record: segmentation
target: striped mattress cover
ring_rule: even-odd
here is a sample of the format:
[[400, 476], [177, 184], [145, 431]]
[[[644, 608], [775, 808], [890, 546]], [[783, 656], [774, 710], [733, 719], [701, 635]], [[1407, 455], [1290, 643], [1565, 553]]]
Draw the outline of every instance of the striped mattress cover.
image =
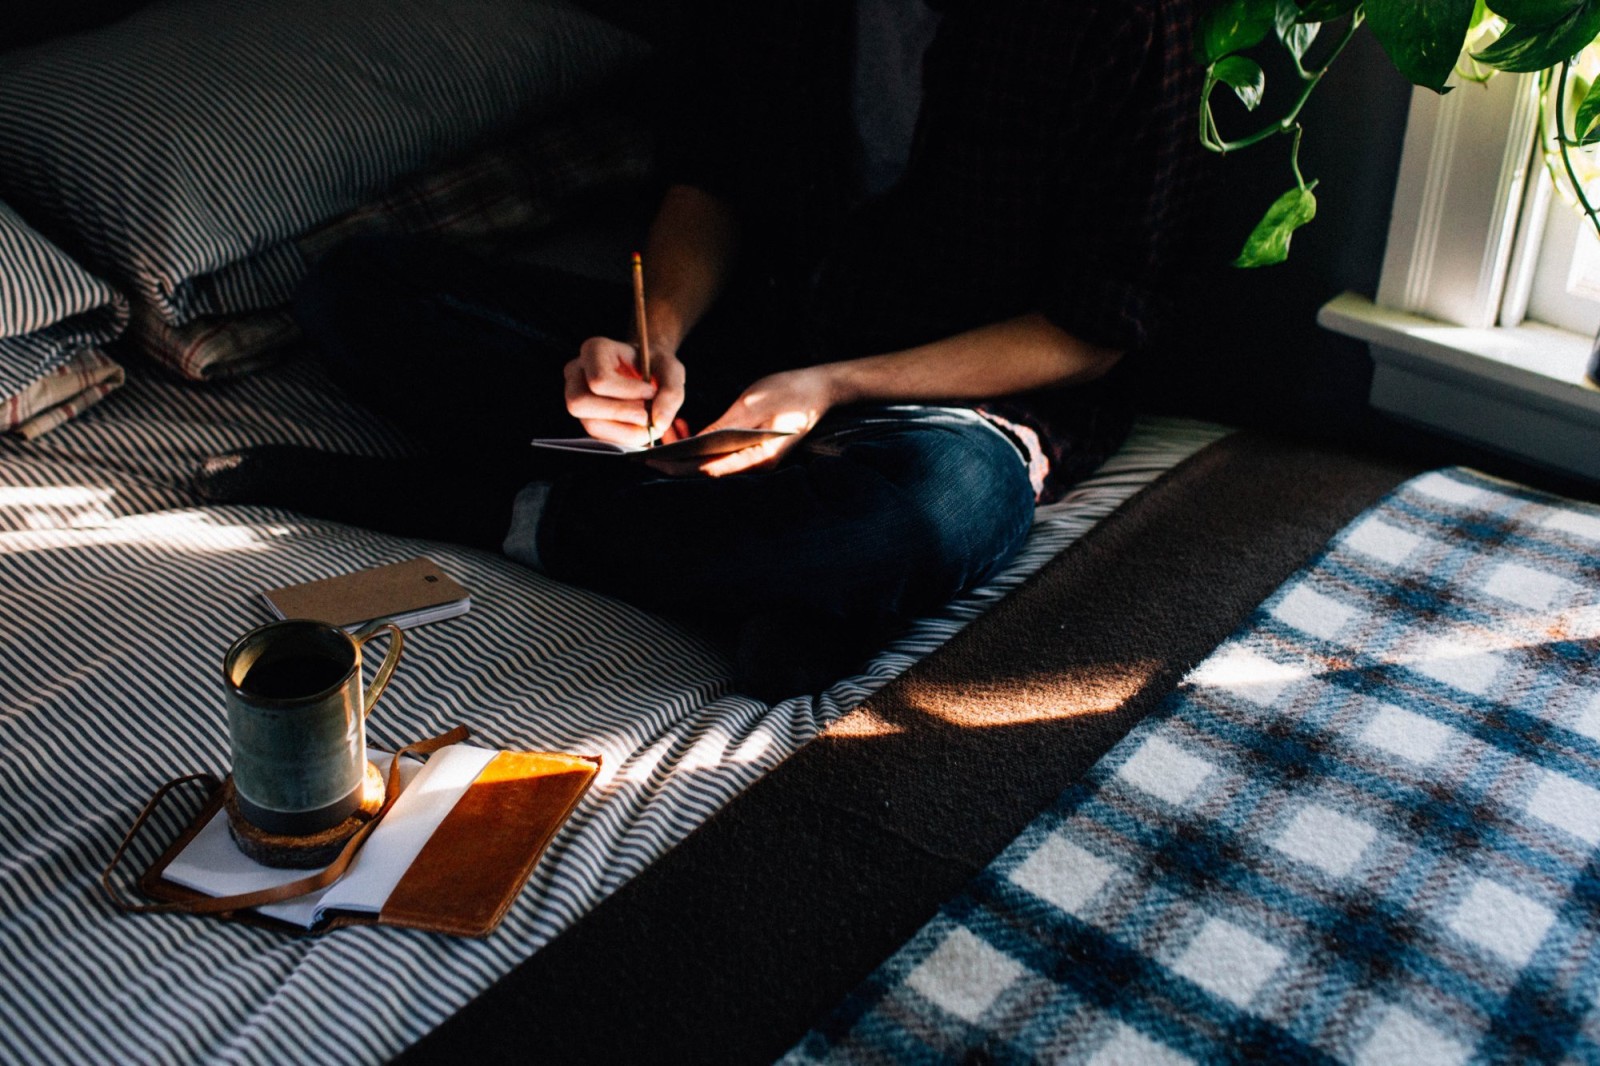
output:
[[[247, 443], [294, 442], [365, 454], [403, 454], [407, 444], [382, 423], [342, 401], [311, 361], [293, 360], [261, 375], [219, 385], [179, 383], [139, 364], [124, 389], [78, 419], [33, 443], [0, 438], [0, 999], [0, 1061], [378, 1061], [403, 1049], [568, 925], [841, 714], [930, 651], [1160, 473], [1227, 432], [1217, 425], [1145, 418], [1123, 449], [1065, 500], [1042, 510], [1025, 550], [1000, 578], [917, 624], [854, 677], [771, 706], [729, 691], [725, 653], [692, 627], [535, 574], [497, 555], [448, 544], [399, 538], [268, 508], [201, 506], [182, 486], [201, 456]], [[136, 811], [160, 783], [183, 772], [226, 772], [227, 742], [217, 677], [222, 652], [235, 635], [270, 618], [258, 590], [427, 553], [474, 593], [467, 616], [410, 631], [401, 667], [368, 725], [373, 746], [392, 746], [466, 722], [480, 745], [602, 754], [606, 768], [495, 934], [482, 942], [368, 926], [309, 940], [188, 916], [122, 916], [101, 897], [96, 878]], [[154, 823], [142, 864], [193, 810], [179, 804]]]

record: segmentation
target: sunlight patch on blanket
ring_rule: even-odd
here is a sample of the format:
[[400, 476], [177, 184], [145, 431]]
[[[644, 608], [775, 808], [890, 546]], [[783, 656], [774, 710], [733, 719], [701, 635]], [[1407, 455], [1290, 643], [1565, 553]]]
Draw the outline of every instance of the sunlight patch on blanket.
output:
[[1165, 664], [1155, 659], [1131, 659], [1123, 661], [1078, 663], [1058, 671], [1037, 670], [1021, 677], [987, 677], [980, 682], [964, 681], [958, 691], [909, 678], [900, 700], [906, 707], [964, 728], [1000, 728], [1110, 713], [1118, 709], [1154, 678]]
[[849, 738], [856, 739], [884, 737], [905, 734], [906, 728], [879, 715], [870, 705], [851, 712], [838, 720], [828, 728], [830, 735], [836, 738]]
[[80, 507], [102, 504], [115, 494], [111, 490], [87, 486], [0, 486], [0, 508], [30, 509], [44, 507]]
[[168, 512], [59, 526], [43, 523], [31, 530], [0, 532], [0, 554], [93, 546], [101, 547], [125, 545], [193, 552], [236, 552], [259, 548], [283, 531], [220, 521], [213, 515], [197, 512]]

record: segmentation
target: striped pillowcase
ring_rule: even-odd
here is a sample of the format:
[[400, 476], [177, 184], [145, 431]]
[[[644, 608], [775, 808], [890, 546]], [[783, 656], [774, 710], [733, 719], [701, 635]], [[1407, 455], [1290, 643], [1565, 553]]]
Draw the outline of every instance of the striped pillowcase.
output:
[[128, 303], [109, 285], [86, 272], [68, 256], [33, 230], [8, 206], [0, 202], [0, 430], [35, 438], [100, 399], [123, 381], [123, 370], [98, 349], [121, 333], [128, 320]]
[[0, 58], [0, 192], [78, 258], [112, 279], [165, 324], [179, 328], [195, 320], [285, 304], [306, 266], [294, 239], [356, 208], [396, 183], [595, 88], [644, 53], [644, 42], [594, 16], [554, 0], [161, 0], [119, 22]]

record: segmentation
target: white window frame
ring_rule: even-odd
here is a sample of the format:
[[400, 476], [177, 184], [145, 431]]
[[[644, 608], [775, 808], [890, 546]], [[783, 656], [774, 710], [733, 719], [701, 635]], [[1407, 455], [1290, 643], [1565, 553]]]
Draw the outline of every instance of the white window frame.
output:
[[1484, 86], [1466, 84], [1443, 96], [1419, 88], [1413, 92], [1377, 301], [1346, 292], [1323, 307], [1317, 319], [1323, 326], [1369, 342], [1375, 368], [1369, 403], [1396, 417], [1566, 471], [1600, 480], [1600, 392], [1583, 379], [1594, 337], [1523, 320], [1535, 250], [1548, 202], [1534, 149], [1539, 104], [1535, 76], [1497, 75]]
[[1529, 251], [1523, 265], [1513, 259], [1512, 278], [1503, 302], [1500, 325], [1519, 325], [1526, 317], [1590, 336], [1600, 335], [1600, 245], [1593, 223], [1580, 212], [1561, 202], [1549, 208], [1555, 196], [1553, 183], [1546, 174], [1535, 181], [1536, 196], [1528, 203], [1529, 225], [1540, 235], [1537, 241], [1528, 241]]

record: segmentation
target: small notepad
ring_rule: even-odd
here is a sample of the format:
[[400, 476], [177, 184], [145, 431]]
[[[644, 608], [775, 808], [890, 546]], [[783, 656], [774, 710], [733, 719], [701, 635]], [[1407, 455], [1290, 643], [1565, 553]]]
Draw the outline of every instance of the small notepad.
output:
[[429, 559], [422, 557], [262, 592], [263, 599], [278, 618], [303, 618], [326, 622], [351, 630], [380, 617], [404, 628], [465, 614], [471, 607], [470, 593]]
[[671, 443], [642, 446], [622, 445], [589, 437], [567, 438], [536, 438], [529, 443], [536, 448], [594, 455], [624, 456], [639, 459], [683, 460], [714, 457], [739, 451], [776, 438], [793, 436], [793, 432], [767, 429], [726, 428], [679, 439]]

